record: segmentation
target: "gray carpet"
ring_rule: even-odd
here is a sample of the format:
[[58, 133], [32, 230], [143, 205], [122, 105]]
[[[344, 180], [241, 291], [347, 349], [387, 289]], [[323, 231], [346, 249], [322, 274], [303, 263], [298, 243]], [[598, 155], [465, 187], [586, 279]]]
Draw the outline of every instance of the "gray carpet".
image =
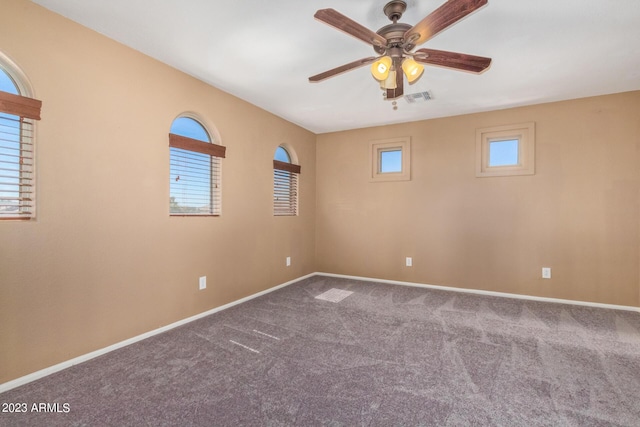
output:
[[[640, 313], [518, 300], [315, 276], [264, 296], [1, 394], [0, 403], [26, 402], [30, 411], [18, 414], [0, 413], [0, 424], [14, 426], [88, 425], [93, 426], [293, 426], [486, 426], [640, 426]], [[69, 413], [31, 413], [33, 403], [68, 404]], [[314, 297], [334, 288], [354, 292], [339, 302], [319, 300]]]

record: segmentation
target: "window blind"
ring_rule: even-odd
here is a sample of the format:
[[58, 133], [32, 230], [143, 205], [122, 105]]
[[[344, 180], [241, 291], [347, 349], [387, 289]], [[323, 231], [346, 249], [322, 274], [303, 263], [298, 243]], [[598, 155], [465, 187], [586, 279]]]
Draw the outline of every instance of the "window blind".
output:
[[225, 157], [226, 148], [217, 144], [208, 143], [177, 135], [170, 134], [170, 215], [191, 215], [216, 216], [221, 214], [221, 158]]
[[299, 165], [273, 160], [274, 170], [274, 216], [294, 216], [298, 214], [298, 176], [301, 169]]
[[0, 219], [29, 219], [35, 217], [35, 184], [34, 145], [34, 120], [40, 120], [41, 101], [0, 91]]

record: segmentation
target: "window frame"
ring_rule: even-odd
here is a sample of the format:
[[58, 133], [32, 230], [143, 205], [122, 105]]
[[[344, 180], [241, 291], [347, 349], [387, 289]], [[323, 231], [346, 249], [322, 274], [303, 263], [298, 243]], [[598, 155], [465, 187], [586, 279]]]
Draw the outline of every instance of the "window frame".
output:
[[[518, 176], [535, 174], [535, 122], [528, 122], [526, 123], [480, 128], [476, 129], [476, 177]], [[491, 145], [494, 142], [507, 141], [516, 140], [518, 143], [518, 163], [514, 165], [509, 165], [489, 166]]]
[[[370, 141], [369, 145], [370, 155], [370, 173], [369, 178], [371, 183], [372, 182], [411, 181], [411, 137], [398, 137], [386, 139]], [[391, 151], [401, 151], [401, 172], [382, 172], [381, 153]]]
[[[183, 113], [173, 120], [171, 126], [180, 118], [186, 118], [192, 120], [202, 127], [207, 136], [210, 141], [204, 141], [169, 132], [169, 142], [170, 152], [169, 161], [170, 165], [169, 170], [169, 217], [217, 217], [222, 215], [222, 159], [226, 157], [226, 147], [215, 143], [219, 140], [216, 133], [212, 134], [209, 127], [196, 115], [192, 113]], [[172, 196], [171, 188], [174, 170], [173, 167], [174, 161], [178, 161], [183, 160], [190, 153], [194, 153], [209, 156], [209, 165], [210, 169], [209, 174], [209, 199], [208, 212], [201, 213], [195, 212], [172, 212], [171, 198], [176, 196]]]

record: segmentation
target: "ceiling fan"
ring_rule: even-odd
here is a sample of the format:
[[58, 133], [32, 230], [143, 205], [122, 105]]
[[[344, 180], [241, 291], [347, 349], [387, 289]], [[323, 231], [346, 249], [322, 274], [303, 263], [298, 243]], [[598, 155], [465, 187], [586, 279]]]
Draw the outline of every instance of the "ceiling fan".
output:
[[406, 8], [406, 2], [402, 0], [392, 0], [384, 6], [383, 11], [392, 23], [381, 28], [375, 33], [333, 9], [319, 9], [314, 16], [318, 20], [365, 42], [371, 45], [379, 56], [364, 58], [310, 77], [309, 82], [318, 82], [345, 72], [370, 64], [372, 75], [380, 82], [380, 86], [386, 99], [395, 99], [403, 95], [404, 73], [409, 83], [415, 82], [422, 74], [424, 68], [421, 63], [477, 73], [481, 73], [491, 65], [491, 58], [425, 48], [412, 52], [415, 47], [425, 42], [474, 11], [487, 4], [488, 0], [449, 0], [414, 26], [398, 22]]

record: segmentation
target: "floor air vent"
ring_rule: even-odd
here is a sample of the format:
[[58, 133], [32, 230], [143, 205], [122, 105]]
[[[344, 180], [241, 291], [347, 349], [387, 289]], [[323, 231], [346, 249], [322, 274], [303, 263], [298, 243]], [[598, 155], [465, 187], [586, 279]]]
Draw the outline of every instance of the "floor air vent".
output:
[[427, 101], [433, 99], [431, 94], [427, 91], [423, 91], [425, 92], [413, 93], [415, 94], [409, 94], [404, 96], [405, 100], [410, 104], [419, 103]]

